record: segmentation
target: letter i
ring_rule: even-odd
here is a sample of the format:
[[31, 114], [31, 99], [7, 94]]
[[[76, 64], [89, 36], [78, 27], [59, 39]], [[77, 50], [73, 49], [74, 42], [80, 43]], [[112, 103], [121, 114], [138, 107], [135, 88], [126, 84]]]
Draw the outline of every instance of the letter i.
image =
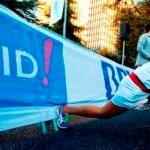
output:
[[3, 60], [4, 74], [5, 75], [10, 75], [10, 67], [9, 54], [8, 47], [4, 46], [2, 46]]

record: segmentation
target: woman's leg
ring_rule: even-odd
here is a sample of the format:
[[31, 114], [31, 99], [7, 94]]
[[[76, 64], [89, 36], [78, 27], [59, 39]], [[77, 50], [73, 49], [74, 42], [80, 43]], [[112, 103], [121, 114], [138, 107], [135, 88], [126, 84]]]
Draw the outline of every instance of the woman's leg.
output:
[[73, 114], [87, 117], [98, 118], [109, 118], [123, 113], [128, 110], [127, 109], [122, 107], [119, 107], [115, 105], [110, 101], [105, 105], [103, 106], [92, 105], [88, 105], [74, 106], [70, 106], [66, 105], [64, 108], [64, 112], [69, 114]]

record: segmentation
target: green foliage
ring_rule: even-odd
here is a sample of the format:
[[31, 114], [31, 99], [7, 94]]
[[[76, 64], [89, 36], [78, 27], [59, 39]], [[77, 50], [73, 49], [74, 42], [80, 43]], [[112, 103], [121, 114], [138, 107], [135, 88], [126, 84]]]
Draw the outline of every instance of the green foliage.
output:
[[1, 0], [0, 3], [0, 4], [4, 5], [10, 9], [23, 18], [24, 18], [30, 22], [34, 22], [35, 20], [35, 16], [36, 4], [36, 0], [25, 0], [21, 1], [15, 0]]

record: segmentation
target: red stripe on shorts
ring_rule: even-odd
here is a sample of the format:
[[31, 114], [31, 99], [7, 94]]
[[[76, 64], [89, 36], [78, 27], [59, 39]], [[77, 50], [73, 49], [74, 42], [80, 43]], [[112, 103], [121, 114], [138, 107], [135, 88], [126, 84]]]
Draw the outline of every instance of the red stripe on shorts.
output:
[[129, 74], [130, 79], [139, 87], [142, 91], [147, 92], [150, 90], [145, 87], [145, 86], [136, 75], [133, 71], [132, 73]]

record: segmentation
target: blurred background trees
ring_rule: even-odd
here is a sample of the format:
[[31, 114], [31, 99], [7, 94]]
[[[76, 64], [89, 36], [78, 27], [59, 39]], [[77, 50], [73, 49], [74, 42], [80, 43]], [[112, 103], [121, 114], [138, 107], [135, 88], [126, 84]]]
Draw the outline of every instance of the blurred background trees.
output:
[[[132, 7], [123, 8], [121, 11], [118, 11], [115, 24], [115, 25], [120, 22], [117, 21], [119, 20], [128, 24], [130, 28], [129, 34], [129, 38], [126, 42], [125, 53], [126, 58], [125, 63], [125, 65], [134, 67], [134, 65], [137, 53], [137, 52], [136, 48], [139, 36], [145, 32], [145, 26], [150, 23], [150, 4], [148, 0], [143, 0], [136, 5], [133, 3]], [[121, 44], [118, 44], [118, 49], [122, 50]]]
[[18, 0], [20, 1], [16, 0], [0, 0], [0, 4], [1, 4], [7, 7], [23, 18], [29, 21], [30, 22], [35, 22], [36, 14], [35, 15], [37, 2], [36, 0]]

